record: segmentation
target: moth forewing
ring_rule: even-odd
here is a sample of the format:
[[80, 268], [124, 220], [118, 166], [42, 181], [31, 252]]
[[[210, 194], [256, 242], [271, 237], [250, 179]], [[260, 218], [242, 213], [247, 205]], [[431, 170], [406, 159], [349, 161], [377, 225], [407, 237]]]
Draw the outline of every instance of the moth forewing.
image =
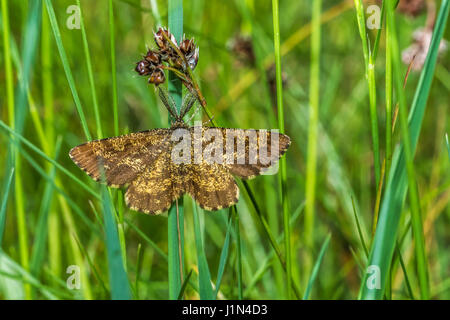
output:
[[172, 131], [171, 137], [171, 141], [173, 144], [171, 152], [171, 160], [175, 165], [184, 164], [190, 164], [192, 160], [192, 148], [191, 135], [188, 129], [184, 128], [178, 128]]
[[224, 152], [223, 141], [223, 131], [219, 128], [209, 128], [204, 131], [203, 140], [205, 145], [203, 152], [203, 161], [208, 164], [218, 164], [222, 165], [224, 161], [223, 150]]

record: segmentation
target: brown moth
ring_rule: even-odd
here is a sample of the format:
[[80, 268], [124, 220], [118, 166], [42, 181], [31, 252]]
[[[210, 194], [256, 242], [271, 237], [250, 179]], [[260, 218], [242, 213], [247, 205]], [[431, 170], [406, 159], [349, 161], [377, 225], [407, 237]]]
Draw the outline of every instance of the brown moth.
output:
[[109, 138], [87, 142], [72, 149], [69, 154], [74, 163], [96, 181], [101, 181], [104, 173], [105, 182], [112, 187], [127, 187], [125, 198], [127, 206], [133, 210], [157, 215], [168, 210], [174, 201], [187, 193], [205, 210], [213, 211], [229, 207], [237, 203], [239, 196], [239, 189], [232, 175], [245, 179], [249, 179], [261, 174], [278, 161], [290, 145], [290, 138], [286, 135], [264, 130], [231, 129], [199, 126], [189, 127], [182, 119], [195, 102], [196, 98], [188, 95], [178, 115], [174, 104], [163, 90], [159, 90], [161, 99], [175, 120], [169, 129], [155, 129]]

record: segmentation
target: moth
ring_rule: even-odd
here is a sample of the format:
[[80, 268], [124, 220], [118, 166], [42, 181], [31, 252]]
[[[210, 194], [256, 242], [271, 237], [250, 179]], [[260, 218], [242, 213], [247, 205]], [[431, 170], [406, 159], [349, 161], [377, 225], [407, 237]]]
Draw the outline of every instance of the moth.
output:
[[168, 210], [174, 201], [185, 194], [189, 194], [204, 210], [213, 211], [229, 207], [237, 203], [239, 196], [239, 189], [235, 181], [234, 176], [244, 179], [250, 179], [261, 174], [277, 162], [289, 147], [291, 142], [288, 136], [277, 132], [262, 130], [229, 129], [204, 126], [188, 126], [182, 119], [193, 106], [197, 98], [192, 94], [186, 95], [178, 113], [174, 102], [165, 90], [158, 89], [161, 100], [174, 120], [169, 128], [160, 128], [87, 142], [72, 149], [69, 154], [74, 163], [96, 181], [103, 181], [113, 188], [126, 187], [125, 202], [130, 209], [150, 214], [159, 214]]

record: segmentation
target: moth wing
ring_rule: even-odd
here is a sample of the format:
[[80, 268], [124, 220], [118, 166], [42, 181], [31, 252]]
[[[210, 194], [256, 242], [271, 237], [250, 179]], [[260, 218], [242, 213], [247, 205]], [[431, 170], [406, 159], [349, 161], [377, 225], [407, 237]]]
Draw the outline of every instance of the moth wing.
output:
[[171, 160], [171, 154], [170, 149], [162, 153], [136, 177], [130, 185], [125, 195], [125, 199], [127, 206], [133, 210], [153, 214], [159, 214], [168, 210], [175, 199], [179, 198], [184, 192], [177, 181], [183, 178], [174, 173], [174, 166]]
[[142, 172], [158, 158], [160, 154], [168, 149], [170, 144], [170, 129], [154, 129], [115, 137], [92, 141], [86, 143], [73, 148], [69, 154], [74, 163], [88, 174], [92, 178], [96, 181], [101, 181], [103, 170], [106, 182], [109, 186], [118, 187], [131, 183]]
[[233, 177], [224, 166], [216, 164], [208, 164], [204, 162], [200, 164], [190, 164], [185, 166], [186, 178], [186, 184], [185, 188], [187, 193], [198, 203], [201, 208], [210, 211], [221, 210], [219, 209], [227, 208], [237, 203], [239, 196], [239, 189]]
[[[210, 157], [210, 162], [216, 162], [226, 167], [230, 173], [241, 178], [250, 179], [263, 173], [278, 162], [280, 158], [290, 146], [291, 141], [289, 137], [274, 130], [235, 129], [225, 128], [202, 127], [202, 158], [205, 162], [206, 157]], [[199, 130], [199, 127], [191, 127], [192, 140], [196, 141], [196, 136], [195, 129]], [[221, 157], [217, 157], [216, 153], [208, 151], [214, 149], [220, 149]]]
[[245, 155], [245, 162], [240, 164], [239, 159], [242, 155], [236, 150], [233, 156], [233, 163], [227, 165], [230, 172], [234, 175], [244, 179], [251, 179], [266, 172], [270, 168], [278, 163], [279, 159], [282, 157], [289, 147], [291, 142], [289, 136], [276, 132], [264, 130], [255, 130], [257, 144], [251, 144], [251, 138], [247, 136], [245, 138], [245, 144], [246, 148]]

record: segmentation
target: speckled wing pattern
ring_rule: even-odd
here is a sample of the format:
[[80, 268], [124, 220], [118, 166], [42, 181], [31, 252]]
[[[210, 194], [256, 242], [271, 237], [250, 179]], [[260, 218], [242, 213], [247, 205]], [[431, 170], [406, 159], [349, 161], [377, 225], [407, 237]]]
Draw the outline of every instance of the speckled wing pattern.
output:
[[214, 211], [229, 207], [237, 203], [239, 196], [239, 189], [232, 175], [225, 166], [217, 164], [212, 164], [202, 163], [201, 165], [191, 164], [184, 166], [187, 174], [186, 192], [198, 203], [201, 208], [210, 211]]
[[161, 153], [169, 152], [171, 129], [155, 129], [121, 136], [91, 141], [73, 148], [69, 153], [72, 160], [92, 178], [96, 181], [101, 181], [101, 176], [100, 165], [103, 166], [106, 181], [109, 186], [116, 187], [121, 187], [132, 182], [145, 168], [148, 163], [152, 163]]
[[[233, 154], [234, 164], [228, 164], [227, 167], [230, 172], [234, 175], [244, 179], [251, 179], [266, 172], [271, 167], [276, 164], [282, 155], [286, 152], [290, 145], [291, 141], [287, 135], [272, 131], [264, 130], [256, 130], [250, 129], [246, 130], [242, 129], [232, 130], [236, 136], [245, 141], [245, 164], [239, 164], [237, 159], [241, 156], [235, 146], [235, 150]], [[254, 155], [253, 156], [253, 162], [249, 161], [252, 156], [250, 151], [249, 134], [253, 132], [255, 133], [257, 147]], [[264, 161], [260, 158], [260, 148], [267, 150]], [[227, 138], [227, 134], [225, 130], [224, 137], [224, 142]], [[273, 141], [276, 141], [278, 145], [271, 146]], [[276, 152], [272, 154], [272, 146]]]
[[[246, 141], [244, 155], [246, 159], [246, 164], [238, 164], [237, 159], [243, 155], [239, 153], [236, 145], [232, 154], [235, 163], [226, 162], [224, 157], [221, 163], [195, 162], [193, 147], [191, 151], [191, 163], [174, 163], [171, 158], [174, 144], [171, 140], [171, 134], [176, 128], [169, 129], [154, 129], [117, 137], [92, 141], [73, 148], [70, 152], [71, 159], [94, 180], [100, 181], [103, 173], [107, 184], [113, 187], [128, 187], [125, 196], [126, 203], [131, 209], [151, 214], [159, 214], [169, 209], [173, 202], [187, 192], [205, 210], [213, 211], [229, 207], [237, 202], [239, 198], [239, 190], [233, 175], [246, 179], [253, 178], [278, 161], [290, 145], [290, 140], [288, 136], [263, 130], [253, 130], [258, 139], [258, 149], [262, 146], [267, 147], [270, 163], [262, 163], [258, 157], [252, 164], [248, 164], [250, 155], [248, 134], [250, 130], [238, 129], [231, 129], [234, 135], [240, 136]], [[225, 143], [229, 129], [202, 127], [202, 147], [205, 148], [212, 140], [207, 140], [203, 134], [206, 129], [217, 129], [223, 137], [223, 156], [226, 156]], [[271, 135], [278, 135], [278, 152], [272, 156], [271, 151]], [[191, 141], [195, 140], [194, 127], [190, 127], [189, 131], [191, 135]]]

